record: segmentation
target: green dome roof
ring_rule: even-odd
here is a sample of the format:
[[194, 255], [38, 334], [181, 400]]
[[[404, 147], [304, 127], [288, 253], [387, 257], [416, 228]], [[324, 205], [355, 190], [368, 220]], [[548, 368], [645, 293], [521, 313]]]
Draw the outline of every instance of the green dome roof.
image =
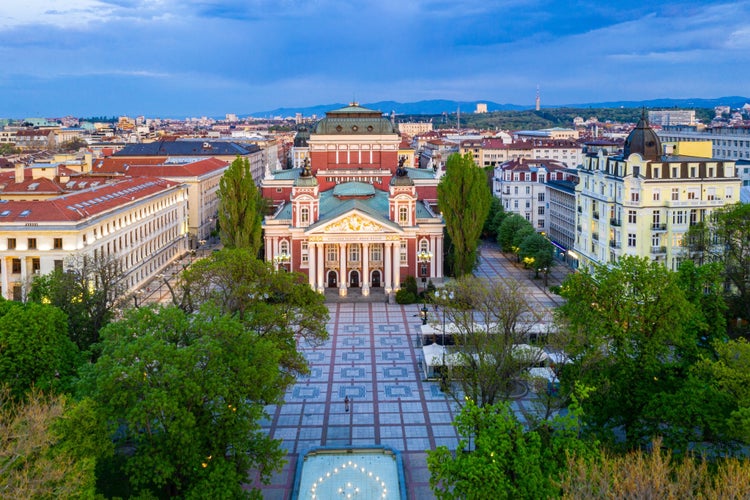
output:
[[316, 124], [314, 131], [315, 134], [335, 135], [350, 135], [355, 134], [359, 135], [380, 134], [398, 134], [397, 128], [386, 118], [385, 119], [380, 111], [368, 109], [360, 106], [355, 103], [340, 109], [327, 112], [325, 117]]

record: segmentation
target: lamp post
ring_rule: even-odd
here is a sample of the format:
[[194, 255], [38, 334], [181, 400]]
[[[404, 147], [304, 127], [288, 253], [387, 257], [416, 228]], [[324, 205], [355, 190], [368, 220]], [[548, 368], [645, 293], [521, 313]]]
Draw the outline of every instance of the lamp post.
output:
[[[279, 269], [281, 265], [286, 266], [286, 264], [290, 262], [290, 256], [286, 253], [284, 252], [273, 257], [273, 259], [277, 272]], [[284, 267], [284, 270], [286, 270], [286, 267]]]
[[[204, 247], [207, 241], [208, 240], [203, 239], [199, 241], [200, 248], [202, 249], [202, 255], [205, 256], [205, 249]], [[200, 254], [199, 257], [201, 256]]]
[[446, 304], [453, 300], [454, 295], [452, 291], [442, 289], [435, 292], [435, 297], [441, 302], [442, 308], [442, 327], [441, 331], [442, 341], [442, 355], [441, 378], [441, 389], [445, 391], [447, 384], [447, 377], [445, 373], [446, 369], [445, 363], [446, 345], [445, 337], [446, 321]]

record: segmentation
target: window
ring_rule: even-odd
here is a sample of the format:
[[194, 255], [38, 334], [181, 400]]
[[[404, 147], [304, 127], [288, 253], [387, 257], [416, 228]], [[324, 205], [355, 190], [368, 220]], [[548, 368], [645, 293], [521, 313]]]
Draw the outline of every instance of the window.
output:
[[406, 265], [408, 262], [407, 248], [407, 244], [406, 240], [402, 240], [400, 243], [400, 261], [401, 265]]
[[660, 190], [658, 189], [654, 189], [652, 193], [653, 197], [653, 201], [660, 201]]
[[309, 225], [310, 213], [309, 207], [301, 207], [300, 212], [300, 224], [303, 225]]
[[514, 194], [517, 195], [519, 194], [519, 188], [520, 187], [516, 186], [514, 188]]
[[675, 178], [679, 177], [678, 172], [678, 167], [672, 167], [672, 171], [671, 176], [673, 178]]
[[19, 274], [21, 271], [21, 260], [17, 258], [13, 258], [11, 263], [12, 265], [12, 273], [15, 274]]
[[419, 251], [422, 252], [428, 252], [429, 250], [429, 241], [426, 239], [422, 239], [421, 241], [420, 239]]
[[690, 169], [690, 177], [692, 178], [697, 177], [697, 169], [695, 166], [691, 166]]
[[399, 223], [400, 223], [404, 224], [408, 222], [408, 207], [404, 206], [399, 206]]
[[63, 260], [57, 259], [53, 261], [54, 269], [56, 271], [63, 271]]
[[688, 200], [697, 200], [698, 198], [698, 188], [690, 188], [687, 193], [687, 196]]
[[301, 262], [304, 263], [308, 263], [309, 261], [309, 247], [308, 242], [305, 241], [301, 243]]
[[7, 247], [10, 251], [11, 250], [16, 248], [16, 239], [14, 238], [8, 238], [7, 243]]
[[543, 219], [538, 219], [537, 224], [538, 228], [539, 228], [543, 229], [545, 226], [545, 220]]
[[657, 235], [653, 235], [652, 238], [651, 246], [654, 247], [659, 247], [660, 245], [660, 237]]
[[526, 186], [525, 191], [527, 195], [531, 194], [531, 188], [530, 186]]
[[538, 209], [538, 215], [544, 215], [545, 213], [545, 207], [543, 206], [539, 206]]
[[685, 212], [681, 210], [677, 210], [672, 213], [672, 223], [675, 224], [684, 224], [685, 222]]
[[628, 233], [628, 247], [635, 247], [636, 245], [636, 234], [634, 233]]
[[519, 207], [519, 202], [518, 200], [514, 200], [514, 209], [516, 209], [516, 211]]
[[36, 249], [37, 247], [37, 242], [36, 238], [28, 238], [27, 243], [27, 248], [30, 249]]
[[660, 223], [660, 211], [656, 210], [653, 211], [652, 220], [654, 225], [659, 225]]
[[38, 258], [32, 258], [32, 263], [31, 261], [32, 267], [32, 272], [38, 274], [40, 270], [40, 259]]
[[331, 244], [327, 245], [326, 246], [327, 260], [330, 261], [336, 261], [338, 257], [338, 250], [337, 245]]
[[525, 203], [525, 206], [527, 209], [530, 208], [531, 204], [531, 202], [527, 200]]
[[289, 245], [288, 241], [284, 240], [282, 240], [279, 245], [279, 250], [280, 254], [283, 254], [290, 255], [289, 246]]
[[381, 245], [377, 244], [371, 246], [370, 251], [370, 259], [373, 261], [382, 261], [382, 249]]
[[637, 222], [637, 212], [634, 210], [629, 210], [628, 213], [628, 222], [632, 224], [638, 223]]
[[350, 244], [349, 247], [349, 260], [353, 262], [358, 262], [360, 259], [360, 245], [358, 244]]
[[538, 201], [540, 202], [544, 202], [545, 200], [545, 193], [541, 192], [543, 193], [538, 193]]
[[637, 191], [631, 191], [631, 202], [638, 202], [639, 200], [639, 192]]
[[54, 238], [53, 243], [53, 248], [56, 249], [62, 249], [63, 245], [63, 241], [62, 238]]
[[679, 199], [679, 188], [672, 188], [671, 191], [671, 200], [674, 201], [678, 201]]
[[653, 167], [653, 178], [659, 178], [660, 176], [660, 168], [658, 167]]

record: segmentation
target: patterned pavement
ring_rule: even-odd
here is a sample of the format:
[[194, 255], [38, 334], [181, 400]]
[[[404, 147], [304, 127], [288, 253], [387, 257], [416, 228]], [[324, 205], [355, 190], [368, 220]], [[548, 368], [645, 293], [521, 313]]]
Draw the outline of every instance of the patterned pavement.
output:
[[[289, 499], [292, 491], [297, 458], [312, 447], [380, 444], [391, 446], [402, 453], [409, 499], [433, 499], [430, 489], [425, 450], [444, 445], [455, 450], [459, 441], [451, 423], [458, 410], [456, 403], [440, 391], [438, 382], [423, 381], [419, 365], [421, 354], [417, 340], [421, 323], [418, 317], [419, 305], [404, 306], [381, 303], [328, 303], [330, 320], [327, 326], [330, 338], [325, 344], [315, 347], [300, 345], [310, 364], [311, 372], [287, 391], [284, 405], [266, 408], [270, 418], [262, 425], [274, 438], [281, 439], [288, 454], [285, 468], [262, 488], [264, 499]], [[530, 271], [518, 268], [494, 247], [488, 245], [481, 248], [481, 262], [476, 272], [477, 276], [490, 278], [512, 276], [519, 280], [530, 298], [539, 308], [548, 309], [559, 303], [560, 298], [546, 291], [542, 280], [532, 280]], [[554, 267], [548, 285], [558, 284], [566, 270]], [[526, 402], [522, 399], [512, 402], [519, 416]], [[349, 400], [349, 412], [344, 401]]]

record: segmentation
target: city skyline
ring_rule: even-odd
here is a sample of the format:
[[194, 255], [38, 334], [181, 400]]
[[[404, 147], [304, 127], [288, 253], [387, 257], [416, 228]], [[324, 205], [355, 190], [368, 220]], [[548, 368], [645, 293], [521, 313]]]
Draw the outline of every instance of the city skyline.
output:
[[0, 117], [138, 115], [171, 117], [241, 115], [283, 107], [303, 107], [330, 102], [394, 100], [404, 102], [434, 99], [481, 100], [532, 106], [538, 85], [541, 89], [542, 105], [662, 98], [708, 98], [746, 93], [742, 84], [750, 75], [750, 1], [664, 1], [657, 5], [622, 5], [618, 2], [522, 0], [500, 2], [428, 0], [368, 2], [269, 0], [67, 0], [64, 5], [50, 0], [9, 1], [0, 5], [0, 44], [5, 70], [0, 78]]

